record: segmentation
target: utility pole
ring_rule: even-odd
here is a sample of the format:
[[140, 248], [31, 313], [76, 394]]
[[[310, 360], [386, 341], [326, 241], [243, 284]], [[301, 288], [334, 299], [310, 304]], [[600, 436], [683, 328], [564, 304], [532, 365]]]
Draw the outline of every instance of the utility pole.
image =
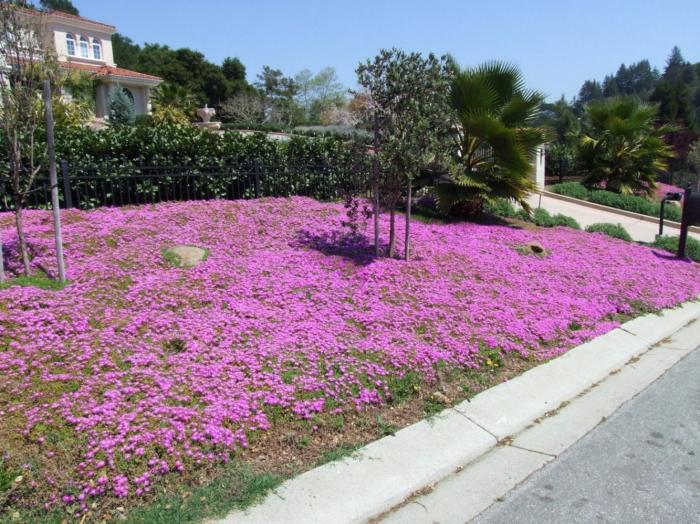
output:
[[55, 243], [58, 267], [58, 275], [60, 283], [65, 283], [66, 279], [65, 274], [65, 263], [64, 259], [58, 191], [57, 171], [56, 166], [54, 134], [54, 124], [51, 97], [51, 87], [50, 80], [44, 80], [43, 91], [43, 95], [45, 106], [46, 129], [49, 163], [49, 179], [54, 223]]

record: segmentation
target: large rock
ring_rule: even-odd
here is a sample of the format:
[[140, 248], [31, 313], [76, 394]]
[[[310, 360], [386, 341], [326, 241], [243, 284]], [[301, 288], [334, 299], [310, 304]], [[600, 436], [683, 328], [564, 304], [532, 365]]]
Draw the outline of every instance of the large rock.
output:
[[193, 267], [207, 259], [209, 254], [208, 250], [198, 247], [190, 245], [177, 245], [164, 250], [164, 257], [173, 264], [180, 267]]

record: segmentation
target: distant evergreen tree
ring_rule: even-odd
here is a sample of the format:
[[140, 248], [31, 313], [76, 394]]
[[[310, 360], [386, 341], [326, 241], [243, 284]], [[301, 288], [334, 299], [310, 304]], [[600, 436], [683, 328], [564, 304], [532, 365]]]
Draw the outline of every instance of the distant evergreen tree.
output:
[[656, 88], [649, 99], [659, 104], [659, 116], [662, 120], [673, 122], [691, 129], [696, 129], [698, 122], [696, 116], [699, 108], [694, 105], [694, 98], [691, 89], [698, 89], [694, 85], [698, 79], [693, 65], [685, 61], [679, 48], [674, 47], [667, 61], [663, 75]]
[[605, 98], [608, 98], [617, 96], [621, 93], [616, 79], [613, 75], [608, 75], [604, 78], [603, 87], [603, 94]]
[[109, 110], [109, 122], [113, 125], [118, 125], [133, 124], [135, 119], [135, 110], [133, 102], [129, 97], [123, 88], [118, 87], [113, 89], [110, 97]]

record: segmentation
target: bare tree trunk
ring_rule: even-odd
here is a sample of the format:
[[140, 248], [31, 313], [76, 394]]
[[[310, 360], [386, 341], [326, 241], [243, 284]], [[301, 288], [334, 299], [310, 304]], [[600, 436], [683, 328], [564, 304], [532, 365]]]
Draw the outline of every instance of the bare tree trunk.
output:
[[377, 258], [380, 254], [379, 237], [379, 184], [377, 179], [375, 178], [373, 185], [373, 209], [374, 231], [374, 249], [375, 255]]
[[16, 194], [14, 199], [15, 209], [15, 218], [19, 244], [19, 249], [25, 275], [30, 276], [30, 264], [24, 230], [22, 207], [22, 204], [19, 197]]
[[0, 282], [4, 282], [5, 280], [4, 262], [3, 253], [2, 235], [2, 231], [0, 228]]
[[51, 195], [54, 226], [55, 245], [56, 251], [59, 282], [65, 283], [65, 263], [64, 259], [60, 213], [58, 194], [58, 185], [56, 169], [55, 149], [54, 140], [54, 127], [51, 97], [50, 81], [45, 79], [43, 91], [46, 114], [46, 126], [47, 144], [49, 160], [49, 176], [51, 188]]
[[390, 210], [390, 225], [389, 240], [388, 257], [393, 259], [395, 252], [395, 203], [392, 203]]
[[374, 138], [373, 143], [374, 147], [373, 172], [373, 201], [374, 239], [375, 255], [377, 258], [380, 254], [379, 239], [379, 204], [380, 200], [379, 191], [379, 168], [378, 151], [379, 129], [379, 124], [378, 117], [375, 112], [374, 121]]
[[411, 217], [412, 195], [412, 181], [410, 177], [408, 179], [407, 200], [405, 222], [405, 250], [404, 257], [406, 261], [410, 261], [410, 223]]

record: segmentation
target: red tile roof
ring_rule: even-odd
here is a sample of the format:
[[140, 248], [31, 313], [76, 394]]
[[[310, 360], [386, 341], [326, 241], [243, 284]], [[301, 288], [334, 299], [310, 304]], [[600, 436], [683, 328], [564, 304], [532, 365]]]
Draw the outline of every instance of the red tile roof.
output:
[[87, 22], [103, 26], [107, 28], [112, 29], [116, 31], [116, 26], [97, 21], [91, 19], [76, 15], [59, 11], [49, 11], [48, 14], [59, 17], [78, 20]]
[[61, 62], [61, 67], [68, 69], [76, 69], [95, 73], [96, 76], [112, 76], [132, 78], [156, 81], [162, 81], [162, 78], [156, 76], [121, 68], [103, 65], [103, 66], [86, 64], [75, 62]]
[[70, 19], [83, 21], [102, 26], [111, 30], [116, 31], [116, 26], [96, 21], [91, 19], [76, 15], [59, 11], [53, 10], [40, 11], [35, 9], [29, 8], [18, 7], [19, 10], [27, 13], [33, 15], [41, 16], [42, 15], [47, 15]]

